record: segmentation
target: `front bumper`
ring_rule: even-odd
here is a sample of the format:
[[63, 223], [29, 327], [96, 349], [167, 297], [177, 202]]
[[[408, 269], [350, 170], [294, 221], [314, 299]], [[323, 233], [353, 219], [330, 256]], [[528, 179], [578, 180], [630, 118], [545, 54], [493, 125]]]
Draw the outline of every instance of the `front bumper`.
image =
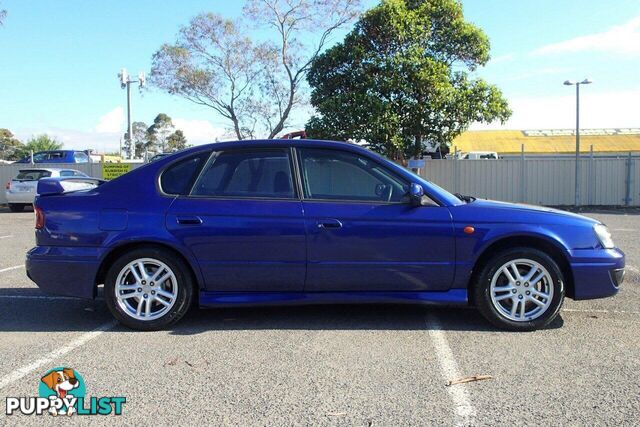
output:
[[94, 298], [96, 290], [96, 278], [100, 263], [99, 249], [86, 247], [69, 247], [37, 246], [27, 252], [25, 264], [27, 276], [41, 289], [45, 292], [51, 294], [84, 298]]
[[625, 255], [621, 250], [615, 248], [605, 250], [601, 249], [591, 250], [574, 250], [571, 254], [571, 266], [574, 284], [574, 299], [578, 300], [593, 299], [611, 296], [617, 293], [624, 277]]

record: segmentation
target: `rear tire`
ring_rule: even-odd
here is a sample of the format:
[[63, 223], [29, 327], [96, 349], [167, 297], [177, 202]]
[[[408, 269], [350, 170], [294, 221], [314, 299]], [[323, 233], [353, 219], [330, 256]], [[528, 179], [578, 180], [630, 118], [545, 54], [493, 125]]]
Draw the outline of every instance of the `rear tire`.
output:
[[25, 204], [9, 203], [8, 205], [11, 212], [21, 212], [24, 210]]
[[185, 315], [192, 304], [194, 289], [193, 282], [188, 265], [174, 254], [164, 249], [153, 247], [144, 247], [129, 251], [118, 258], [109, 269], [106, 275], [104, 294], [107, 305], [113, 316], [121, 323], [133, 329], [147, 331], [160, 330], [175, 324]]
[[513, 331], [530, 331], [542, 328], [548, 325], [558, 316], [564, 300], [564, 279], [558, 264], [547, 254], [537, 249], [521, 247], [505, 250], [492, 257], [483, 267], [473, 287], [474, 303], [482, 315], [496, 327]]

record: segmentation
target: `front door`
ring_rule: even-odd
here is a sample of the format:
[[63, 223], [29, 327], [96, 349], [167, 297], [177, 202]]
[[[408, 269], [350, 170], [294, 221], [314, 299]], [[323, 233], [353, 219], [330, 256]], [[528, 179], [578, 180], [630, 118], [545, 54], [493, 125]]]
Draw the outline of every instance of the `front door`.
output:
[[301, 204], [293, 182], [289, 148], [256, 149], [219, 151], [209, 160], [189, 194], [178, 197], [171, 206], [166, 218], [167, 228], [193, 252], [204, 275], [206, 291], [218, 292], [302, 291], [306, 268], [305, 230]]
[[304, 193], [303, 207], [308, 238], [307, 248], [308, 260], [306, 291], [431, 291], [448, 290], [453, 280], [455, 253], [452, 220], [448, 208], [437, 206], [415, 207], [409, 204], [406, 195], [409, 184], [374, 160], [352, 152], [328, 149], [300, 148], [298, 154]]

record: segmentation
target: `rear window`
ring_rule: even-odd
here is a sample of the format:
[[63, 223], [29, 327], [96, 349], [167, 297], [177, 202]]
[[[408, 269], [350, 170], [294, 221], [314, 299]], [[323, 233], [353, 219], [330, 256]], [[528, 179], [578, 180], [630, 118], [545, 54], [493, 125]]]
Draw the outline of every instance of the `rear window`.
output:
[[162, 174], [160, 182], [161, 188], [164, 193], [174, 195], [183, 195], [188, 194], [202, 166], [206, 161], [211, 153], [205, 152], [185, 159], [177, 162], [166, 169]]
[[36, 181], [41, 179], [46, 178], [51, 176], [51, 172], [44, 170], [21, 170], [15, 179], [15, 180], [26, 181]]

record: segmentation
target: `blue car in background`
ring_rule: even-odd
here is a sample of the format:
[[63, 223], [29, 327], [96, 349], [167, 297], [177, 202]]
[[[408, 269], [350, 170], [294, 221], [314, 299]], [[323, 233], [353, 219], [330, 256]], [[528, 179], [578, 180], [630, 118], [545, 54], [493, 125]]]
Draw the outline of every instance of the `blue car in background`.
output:
[[[63, 150], [53, 150], [49, 151], [44, 151], [33, 153], [33, 163], [87, 163], [91, 161], [90, 156], [85, 151]], [[31, 163], [31, 156], [27, 156], [15, 162], [16, 163]]]
[[545, 327], [557, 317], [566, 296], [577, 300], [613, 296], [624, 279], [624, 253], [616, 248], [606, 227], [594, 219], [552, 209], [456, 196], [372, 152], [348, 143], [307, 140], [273, 140], [219, 143], [191, 148], [148, 164], [90, 190], [66, 192], [62, 181], [40, 180], [36, 203], [36, 246], [27, 253], [26, 268], [28, 276], [46, 293], [94, 299], [99, 285], [104, 283], [104, 297], [111, 312], [123, 325], [142, 330], [164, 329], [178, 321], [195, 302], [204, 308], [237, 305], [345, 303], [428, 303], [473, 305], [493, 324], [509, 330], [524, 331]]

